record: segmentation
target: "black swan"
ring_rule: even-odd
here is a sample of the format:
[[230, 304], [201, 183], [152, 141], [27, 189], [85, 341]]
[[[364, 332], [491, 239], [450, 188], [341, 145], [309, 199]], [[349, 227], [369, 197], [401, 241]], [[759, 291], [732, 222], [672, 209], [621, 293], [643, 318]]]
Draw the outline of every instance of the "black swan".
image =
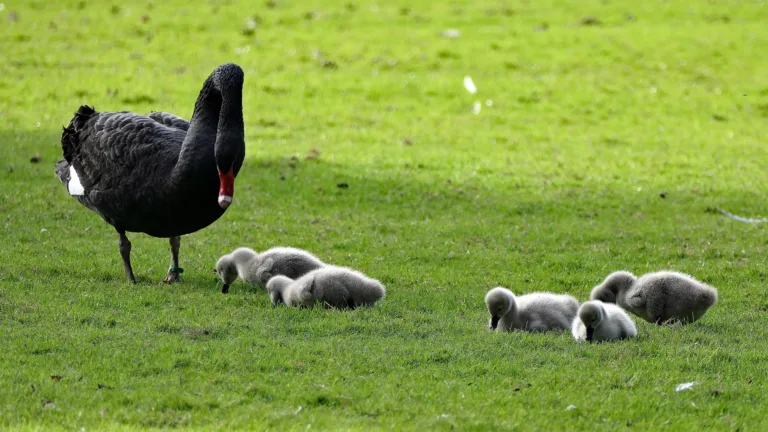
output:
[[128, 112], [97, 112], [89, 106], [81, 106], [63, 132], [61, 141], [64, 157], [56, 166], [56, 174], [75, 199], [98, 214], [118, 232], [120, 250], [127, 278], [136, 283], [130, 261], [131, 244], [125, 232], [142, 232], [155, 237], [170, 238], [171, 264], [165, 283], [175, 282], [182, 271], [178, 262], [180, 236], [194, 232], [206, 227], [218, 219], [232, 203], [235, 179], [243, 163], [245, 151], [242, 105], [243, 70], [235, 64], [225, 64], [218, 67], [206, 80], [195, 104], [194, 111], [189, 122], [172, 114], [155, 111], [147, 116]]

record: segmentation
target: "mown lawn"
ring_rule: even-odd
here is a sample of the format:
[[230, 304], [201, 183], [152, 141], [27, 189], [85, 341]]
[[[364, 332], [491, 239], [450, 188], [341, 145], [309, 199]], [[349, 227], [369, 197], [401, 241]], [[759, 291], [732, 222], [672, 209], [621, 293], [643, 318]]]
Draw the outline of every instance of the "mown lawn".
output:
[[[497, 1], [405, 2], [219, 1], [55, 2], [6, 0], [0, 9], [0, 429], [97, 430], [153, 428], [215, 429], [490, 430], [767, 430], [768, 300], [765, 225], [739, 223], [712, 210], [719, 207], [750, 218], [768, 214], [768, 55], [768, 5], [755, 1]], [[247, 158], [236, 184], [236, 202], [216, 224], [181, 239], [182, 284], [162, 285], [169, 258], [168, 241], [133, 233], [133, 263], [139, 285], [126, 283], [113, 229], [75, 201], [53, 175], [61, 130], [82, 102], [101, 110], [168, 111], [188, 118], [203, 81], [218, 64], [233, 61], [246, 70], [245, 99]], [[568, 334], [497, 334], [488, 332], [483, 295], [497, 284], [521, 293], [545, 290], [571, 293], [582, 300], [611, 271], [620, 269], [641, 273], [667, 268], [687, 272], [718, 288], [721, 302], [693, 326], [659, 328], [638, 320], [637, 340], [601, 345], [576, 344]], [[218, 257], [241, 245], [263, 250], [276, 244], [307, 248], [328, 262], [354, 267], [384, 282], [389, 294], [375, 309], [350, 311], [273, 309], [266, 294], [239, 283], [223, 296], [211, 270]], [[480, 89], [474, 97], [462, 87], [467, 74]], [[674, 391], [683, 382], [697, 382], [690, 391]], [[444, 37], [450, 28], [461, 32], [458, 38]]]

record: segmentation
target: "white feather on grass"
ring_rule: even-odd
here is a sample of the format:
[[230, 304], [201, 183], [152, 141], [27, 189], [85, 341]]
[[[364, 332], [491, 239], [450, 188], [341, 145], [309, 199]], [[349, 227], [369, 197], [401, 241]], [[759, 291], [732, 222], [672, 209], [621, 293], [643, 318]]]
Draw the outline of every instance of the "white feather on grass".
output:
[[475, 94], [477, 93], [477, 89], [471, 77], [469, 76], [465, 76], [464, 81], [464, 86], [466, 89], [470, 94]]

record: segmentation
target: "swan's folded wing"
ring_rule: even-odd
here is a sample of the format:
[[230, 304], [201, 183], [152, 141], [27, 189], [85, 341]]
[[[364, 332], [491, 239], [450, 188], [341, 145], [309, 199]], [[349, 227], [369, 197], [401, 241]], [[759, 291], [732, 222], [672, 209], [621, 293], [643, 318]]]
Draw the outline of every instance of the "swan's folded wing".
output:
[[162, 179], [156, 177], [169, 175], [177, 159], [186, 132], [166, 126], [146, 116], [128, 112], [116, 112], [100, 113], [94, 112], [87, 118], [74, 122], [65, 131], [66, 140], [72, 143], [71, 163], [75, 168], [87, 196], [92, 191], [105, 191], [123, 188], [140, 188], [146, 185], [161, 184]]
[[182, 130], [186, 132], [189, 128], [190, 122], [173, 114], [165, 112], [153, 112], [149, 114], [149, 117], [159, 123], [172, 128]]

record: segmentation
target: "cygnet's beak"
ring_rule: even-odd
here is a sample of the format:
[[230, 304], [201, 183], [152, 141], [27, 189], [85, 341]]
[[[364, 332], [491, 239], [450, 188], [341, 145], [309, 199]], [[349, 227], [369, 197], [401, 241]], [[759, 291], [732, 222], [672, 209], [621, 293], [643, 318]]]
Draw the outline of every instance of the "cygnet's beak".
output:
[[492, 329], [490, 330], [495, 330], [497, 328], [500, 318], [501, 317], [493, 316], [492, 315], [490, 327]]
[[586, 327], [586, 339], [588, 342], [592, 342], [593, 340], [594, 328], [590, 327]]
[[230, 286], [227, 284], [223, 284], [222, 289], [222, 294], [227, 294]]

